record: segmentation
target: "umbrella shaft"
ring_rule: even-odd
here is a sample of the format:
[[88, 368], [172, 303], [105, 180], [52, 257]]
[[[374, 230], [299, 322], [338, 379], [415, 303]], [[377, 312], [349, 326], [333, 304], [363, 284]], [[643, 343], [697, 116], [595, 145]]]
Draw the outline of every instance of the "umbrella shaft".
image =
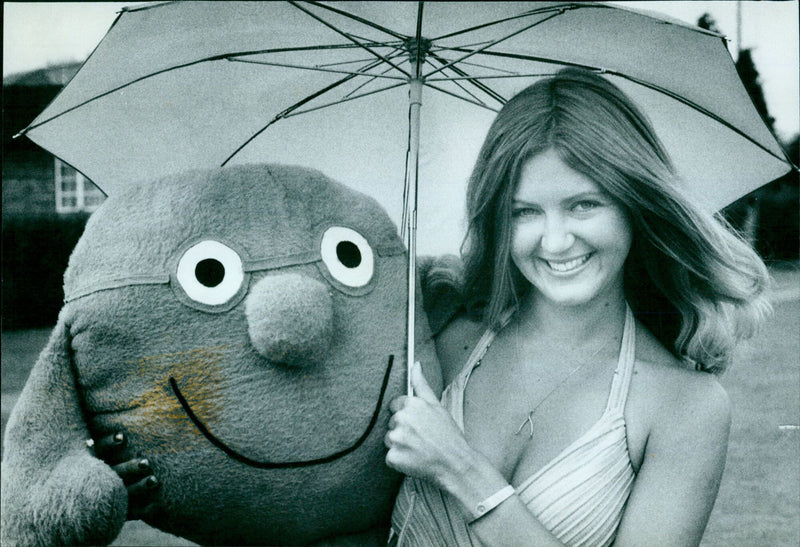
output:
[[423, 82], [419, 77], [409, 80], [409, 147], [408, 170], [410, 177], [408, 190], [407, 211], [405, 217], [407, 221], [408, 247], [408, 298], [407, 321], [407, 395], [413, 395], [410, 379], [410, 367], [415, 363], [416, 265], [417, 206], [420, 121], [421, 101]]

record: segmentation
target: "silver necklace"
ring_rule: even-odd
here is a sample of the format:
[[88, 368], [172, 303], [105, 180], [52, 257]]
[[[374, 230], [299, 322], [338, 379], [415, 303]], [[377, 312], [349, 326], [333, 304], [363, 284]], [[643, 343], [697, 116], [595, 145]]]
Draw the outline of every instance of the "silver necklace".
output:
[[[609, 340], [607, 338], [599, 348], [595, 351], [581, 364], [576, 367], [571, 371], [561, 380], [531, 409], [526, 418], [522, 423], [514, 435], [518, 435], [529, 425], [529, 438], [533, 438], [534, 428], [533, 416], [539, 407], [545, 402], [575, 374], [593, 360], [607, 345]], [[515, 321], [516, 333], [516, 350], [518, 363], [520, 359], [519, 342], [519, 325]]]

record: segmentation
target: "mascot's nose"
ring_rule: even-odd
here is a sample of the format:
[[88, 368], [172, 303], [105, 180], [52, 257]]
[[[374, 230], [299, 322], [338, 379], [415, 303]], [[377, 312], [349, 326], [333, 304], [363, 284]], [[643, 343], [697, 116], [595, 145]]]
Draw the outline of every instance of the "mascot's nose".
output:
[[297, 274], [280, 274], [262, 278], [250, 290], [245, 303], [245, 310], [251, 342], [258, 352], [275, 363], [293, 367], [301, 367], [321, 362], [327, 354], [333, 338], [333, 302], [327, 286], [316, 280]]

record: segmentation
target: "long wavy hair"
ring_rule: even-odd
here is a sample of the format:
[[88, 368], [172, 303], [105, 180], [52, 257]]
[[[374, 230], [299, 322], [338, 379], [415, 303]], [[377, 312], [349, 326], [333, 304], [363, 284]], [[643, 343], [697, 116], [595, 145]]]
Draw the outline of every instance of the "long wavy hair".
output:
[[627, 210], [634, 236], [624, 271], [626, 297], [637, 318], [676, 356], [699, 370], [722, 373], [738, 340], [751, 336], [770, 308], [763, 294], [770, 280], [764, 263], [748, 244], [720, 217], [693, 205], [675, 186], [676, 176], [670, 159], [646, 117], [623, 92], [602, 76], [584, 69], [567, 68], [526, 88], [507, 102], [491, 126], [479, 155], [468, 186], [467, 200], [468, 230], [462, 249], [465, 267], [463, 293], [468, 310], [496, 329], [503, 311], [516, 304], [529, 285], [511, 261], [511, 203], [524, 163], [535, 155], [552, 148], [568, 166], [594, 181]]

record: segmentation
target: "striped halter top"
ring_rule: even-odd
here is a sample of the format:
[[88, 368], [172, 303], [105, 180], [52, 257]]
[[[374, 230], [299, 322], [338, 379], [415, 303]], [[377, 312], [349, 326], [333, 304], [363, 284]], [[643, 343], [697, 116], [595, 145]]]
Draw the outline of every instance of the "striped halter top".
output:
[[[635, 353], [635, 326], [632, 312], [628, 307], [618, 362], [604, 413], [594, 425], [540, 470], [514, 488], [516, 493], [531, 512], [555, 537], [568, 546], [607, 546], [613, 542], [635, 476], [628, 453], [624, 409], [633, 369]], [[456, 500], [427, 481], [407, 477], [404, 481], [394, 506], [390, 543], [402, 546], [463, 546], [482, 545], [476, 536], [472, 535]], [[464, 390], [472, 372], [478, 365], [495, 335], [494, 331], [488, 330], [479, 341], [462, 371], [444, 391], [441, 400], [463, 431], [463, 406]]]

